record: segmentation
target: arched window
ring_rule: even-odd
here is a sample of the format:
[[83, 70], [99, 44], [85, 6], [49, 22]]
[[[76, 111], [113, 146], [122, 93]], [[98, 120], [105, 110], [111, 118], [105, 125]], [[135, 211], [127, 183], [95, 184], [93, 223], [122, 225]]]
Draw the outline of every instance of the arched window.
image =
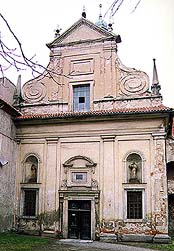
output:
[[23, 163], [23, 183], [21, 183], [21, 192], [22, 190], [21, 197], [21, 204], [20, 206], [21, 210], [21, 214], [26, 217], [35, 217], [38, 213], [39, 190], [40, 187], [38, 178], [39, 172], [39, 157], [38, 157], [33, 154], [29, 154], [31, 155], [27, 155]]
[[127, 174], [127, 182], [130, 183], [141, 183], [142, 181], [142, 159], [140, 155], [136, 153], [132, 153], [130, 154], [129, 154], [126, 160]]
[[37, 183], [38, 171], [38, 161], [37, 157], [33, 156], [35, 155], [31, 155], [28, 157], [27, 158], [25, 162], [25, 183]]

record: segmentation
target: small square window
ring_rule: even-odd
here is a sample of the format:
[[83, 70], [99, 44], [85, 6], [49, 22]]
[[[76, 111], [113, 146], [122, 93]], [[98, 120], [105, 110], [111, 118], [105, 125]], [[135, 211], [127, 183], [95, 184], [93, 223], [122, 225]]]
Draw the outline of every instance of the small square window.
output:
[[79, 103], [85, 103], [85, 97], [79, 97]]
[[81, 174], [76, 174], [76, 180], [83, 180], [83, 175]]

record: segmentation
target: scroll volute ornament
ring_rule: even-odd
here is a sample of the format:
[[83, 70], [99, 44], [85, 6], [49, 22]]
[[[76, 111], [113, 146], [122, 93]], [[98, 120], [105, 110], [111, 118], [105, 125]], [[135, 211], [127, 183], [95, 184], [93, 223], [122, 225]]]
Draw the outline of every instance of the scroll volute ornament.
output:
[[25, 101], [29, 103], [33, 103], [43, 100], [45, 98], [47, 91], [45, 84], [41, 82], [37, 81], [36, 82], [34, 81], [30, 81], [32, 82], [27, 82], [23, 87], [23, 97]]
[[118, 94], [122, 96], [129, 96], [144, 95], [146, 96], [150, 94], [149, 89], [149, 78], [147, 74], [145, 72], [137, 70], [136, 69], [127, 67], [122, 64], [119, 58], [117, 60], [117, 64], [120, 76], [119, 81], [119, 92]]

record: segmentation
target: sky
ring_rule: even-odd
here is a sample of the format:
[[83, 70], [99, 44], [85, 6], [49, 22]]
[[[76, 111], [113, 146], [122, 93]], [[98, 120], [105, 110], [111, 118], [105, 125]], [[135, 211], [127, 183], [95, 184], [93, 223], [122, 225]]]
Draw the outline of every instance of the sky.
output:
[[[159, 80], [161, 87], [161, 93], [163, 97], [163, 102], [165, 106], [174, 107], [174, 68], [173, 64], [174, 56], [174, 0], [142, 0], [135, 11], [132, 13], [138, 0], [124, 0], [124, 3], [114, 16], [113, 20], [113, 32], [121, 35], [122, 43], [118, 44], [118, 55], [124, 65], [144, 71], [149, 75], [151, 85], [152, 80], [153, 64], [153, 58], [156, 58], [156, 62]], [[102, 14], [104, 15], [112, 2], [112, 0], [51, 0], [47, 1], [39, 0], [32, 0], [28, 1], [20, 0], [1, 0], [1, 12], [8, 22], [15, 34], [21, 42], [25, 54], [29, 58], [36, 54], [35, 60], [46, 67], [49, 61], [49, 50], [45, 44], [54, 40], [54, 36], [57, 25], [62, 29], [61, 33], [67, 29], [81, 17], [83, 6], [86, 8], [87, 19], [95, 23], [98, 19], [99, 13], [99, 4], [102, 3]], [[15, 85], [17, 81], [18, 75], [21, 74], [23, 84], [32, 78], [31, 72], [27, 70], [20, 72], [13, 70], [9, 70], [4, 73]], [[1, 37], [10, 48], [15, 48], [16, 44], [10, 33], [9, 33], [5, 24], [1, 18], [0, 27]], [[109, 12], [105, 18], [105, 22], [109, 22]]]

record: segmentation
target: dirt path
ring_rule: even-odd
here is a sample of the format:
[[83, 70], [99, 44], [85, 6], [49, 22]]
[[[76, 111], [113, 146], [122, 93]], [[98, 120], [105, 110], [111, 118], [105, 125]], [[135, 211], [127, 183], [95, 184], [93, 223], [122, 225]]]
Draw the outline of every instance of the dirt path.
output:
[[51, 251], [100, 251], [98, 250], [107, 251], [149, 251], [154, 251], [154, 249], [150, 249], [132, 246], [121, 244], [116, 244], [100, 242], [95, 241], [90, 243], [86, 242], [87, 243], [82, 242], [64, 241], [57, 241], [52, 244], [48, 246], [45, 246], [35, 249], [37, 251], [42, 251], [46, 250]]

